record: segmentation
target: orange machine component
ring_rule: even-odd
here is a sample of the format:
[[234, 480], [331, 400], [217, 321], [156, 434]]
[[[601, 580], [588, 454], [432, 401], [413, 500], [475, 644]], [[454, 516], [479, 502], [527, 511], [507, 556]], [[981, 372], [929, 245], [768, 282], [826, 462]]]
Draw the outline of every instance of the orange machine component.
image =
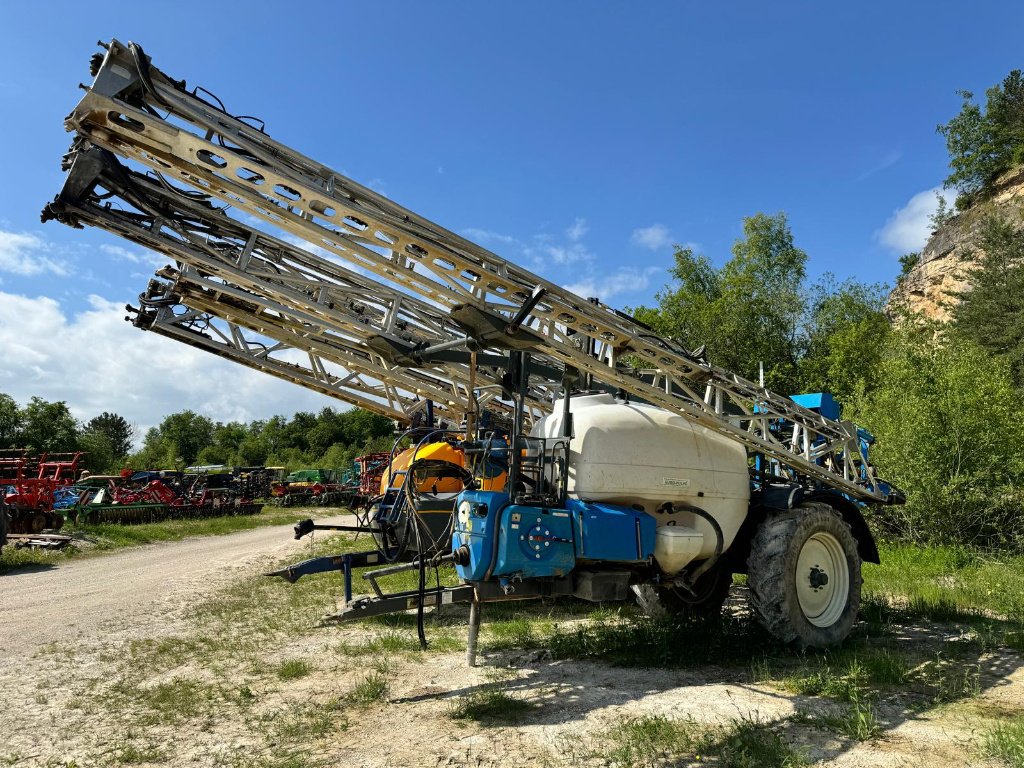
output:
[[[442, 441], [414, 448], [409, 448], [396, 455], [392, 462], [392, 472], [396, 477], [396, 485], [400, 485], [403, 479], [398, 474], [406, 472], [412, 460], [427, 460], [447, 463], [464, 470], [470, 468], [465, 452], [460, 445]], [[417, 471], [417, 491], [434, 494], [442, 493], [458, 493], [464, 489], [462, 478], [458, 474], [446, 472], [441, 465], [434, 469], [421, 469]], [[480, 490], [495, 491], [504, 489], [507, 478], [507, 470], [487, 465], [482, 475], [476, 477]], [[380, 494], [386, 493], [392, 482], [386, 468], [380, 482]]]
[[[463, 469], [467, 466], [465, 454], [461, 448], [446, 442], [438, 442], [421, 446], [417, 449], [412, 447], [405, 450], [395, 456], [391, 464], [391, 473], [396, 476], [405, 472], [413, 460], [426, 460], [444, 462]], [[429, 493], [457, 493], [463, 490], [463, 483], [459, 477], [445, 474], [442, 470], [420, 470], [416, 490]], [[390, 486], [391, 477], [386, 469], [381, 478], [380, 493], [385, 494]], [[399, 485], [402, 479], [397, 476], [396, 481]]]

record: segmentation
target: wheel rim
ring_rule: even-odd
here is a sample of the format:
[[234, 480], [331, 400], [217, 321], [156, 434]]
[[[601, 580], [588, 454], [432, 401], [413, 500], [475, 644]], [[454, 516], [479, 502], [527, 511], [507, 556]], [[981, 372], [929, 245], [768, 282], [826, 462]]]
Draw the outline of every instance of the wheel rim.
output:
[[796, 570], [797, 597], [803, 614], [812, 625], [819, 627], [829, 627], [839, 620], [847, 605], [850, 587], [850, 579], [846, 555], [838, 539], [830, 533], [818, 532], [807, 539], [800, 550]]

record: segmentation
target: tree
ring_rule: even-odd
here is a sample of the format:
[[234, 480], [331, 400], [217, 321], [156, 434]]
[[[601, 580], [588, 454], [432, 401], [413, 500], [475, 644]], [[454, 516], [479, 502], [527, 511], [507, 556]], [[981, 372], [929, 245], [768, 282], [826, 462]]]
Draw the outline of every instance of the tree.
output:
[[0, 392], [0, 449], [16, 447], [22, 423], [22, 415], [17, 403], [13, 398], [6, 394]]
[[907, 323], [890, 333], [880, 365], [877, 387], [853, 403], [853, 416], [878, 438], [871, 454], [880, 476], [907, 491], [907, 506], [879, 508], [876, 519], [899, 537], [922, 542], [996, 545], [1024, 540], [1024, 521], [1019, 512], [1023, 498], [1019, 488], [1024, 476], [1024, 424], [1019, 415], [1019, 394], [1013, 386], [1008, 364], [965, 337], [929, 325], [917, 326]]
[[45, 452], [68, 452], [78, 449], [79, 431], [78, 423], [71, 413], [64, 401], [50, 402], [34, 396], [22, 411], [22, 427], [18, 439], [24, 446], [38, 453]]
[[86, 453], [83, 459], [83, 468], [94, 474], [104, 474], [120, 469], [116, 465], [123, 456], [115, 456], [115, 451], [108, 435], [102, 431], [84, 431], [79, 440], [79, 448]]
[[197, 414], [189, 409], [166, 417], [158, 427], [146, 434], [146, 448], [160, 446], [159, 452], [165, 464], [169, 459], [173, 462], [177, 458], [187, 465], [194, 464], [200, 452], [213, 442], [214, 423], [208, 418]]
[[986, 350], [1007, 360], [1017, 386], [1024, 386], [1024, 234], [1007, 221], [991, 215], [984, 221], [978, 243], [982, 253], [968, 273], [971, 288], [955, 295], [961, 301], [953, 307], [952, 318], [956, 331]]
[[946, 124], [937, 126], [937, 131], [945, 137], [952, 171], [945, 181], [945, 187], [958, 189], [957, 207], [962, 210], [991, 193], [998, 177], [1007, 170], [1024, 161], [1024, 79], [1020, 70], [1012, 70], [1002, 83], [986, 90], [986, 111], [973, 102], [973, 94], [969, 91], [958, 92], [963, 99], [961, 111]]
[[890, 330], [890, 323], [884, 312], [887, 291], [885, 286], [878, 284], [867, 285], [848, 280], [838, 284], [830, 274], [811, 289], [808, 314], [804, 329], [806, 340], [799, 366], [802, 391], [828, 391], [843, 403], [852, 401], [857, 394], [874, 386], [877, 368]]
[[98, 433], [103, 435], [109, 443], [109, 449], [114, 458], [122, 458], [128, 455], [131, 451], [136, 431], [134, 426], [123, 417], [117, 414], [109, 412], [105, 412], [86, 423], [84, 429], [84, 433]]
[[657, 294], [658, 308], [640, 307], [634, 311], [638, 319], [691, 349], [705, 345], [709, 361], [756, 380], [760, 363], [764, 362], [767, 386], [782, 391], [794, 391], [798, 384], [799, 333], [805, 305], [802, 289], [807, 255], [795, 246], [786, 215], [781, 212], [773, 216], [760, 213], [743, 220], [744, 237], [736, 241], [732, 249], [733, 257], [720, 269], [715, 269], [706, 256], [695, 256], [691, 248], [675, 247], [675, 267], [671, 273], [676, 283]]
[[902, 282], [916, 267], [920, 261], [920, 252], [909, 252], [899, 257], [899, 262], [901, 270], [897, 278], [897, 282]]

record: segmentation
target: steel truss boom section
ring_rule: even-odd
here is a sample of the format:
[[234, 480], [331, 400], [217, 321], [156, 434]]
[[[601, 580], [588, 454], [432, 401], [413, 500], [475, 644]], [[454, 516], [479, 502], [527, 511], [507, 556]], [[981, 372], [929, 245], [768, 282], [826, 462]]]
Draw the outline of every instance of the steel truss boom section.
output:
[[[182, 182], [367, 271], [445, 310], [475, 339], [484, 345], [518, 347], [585, 372], [602, 381], [740, 441], [752, 452], [770, 457], [789, 469], [867, 502], [885, 501], [886, 492], [861, 454], [855, 425], [826, 418], [733, 373], [714, 366], [601, 302], [590, 302], [441, 227], [269, 137], [252, 119], [235, 117], [159, 71], [137, 45], [112, 41], [94, 71], [94, 82], [65, 124], [94, 144]], [[653, 382], [616, 364], [627, 355], [660, 372]], [[530, 314], [520, 326], [516, 321], [526, 305]]]
[[[456, 329], [443, 312], [336, 265], [320, 264], [306, 251], [233, 220], [207, 202], [188, 195], [161, 180], [128, 170], [106, 151], [79, 145], [67, 156], [68, 179], [61, 193], [46, 213], [74, 226], [89, 224], [161, 253], [182, 265], [179, 269], [164, 269], [158, 274], [174, 282], [172, 294], [185, 305], [245, 326], [289, 346], [302, 349], [342, 367], [402, 389], [412, 398], [426, 398], [463, 412], [469, 407], [469, 365], [454, 362], [401, 366], [391, 363], [365, 345], [366, 339], [390, 337], [398, 343], [417, 347], [452, 341]], [[506, 416], [509, 407], [497, 400], [500, 373], [485, 366], [474, 382], [484, 387], [476, 396], [476, 405]], [[554, 395], [535, 385], [529, 398], [530, 419], [548, 410]]]
[[[467, 405], [443, 378], [431, 378], [421, 372], [394, 371], [365, 351], [344, 349], [309, 336], [299, 323], [282, 317], [271, 323], [256, 305], [233, 296], [225, 298], [222, 284], [210, 283], [190, 269], [182, 272], [165, 267], [159, 274], [170, 282], [154, 280], [140, 299], [143, 308], [134, 322], [137, 326], [190, 343], [196, 333], [218, 338], [262, 361], [270, 353], [286, 353], [293, 349], [309, 358], [309, 374], [296, 382], [308, 386], [328, 381], [335, 385], [334, 394], [352, 403], [406, 422], [423, 406], [425, 393], [457, 422]], [[343, 387], [342, 392], [352, 392], [376, 398], [355, 400], [338, 394], [337, 386]], [[220, 346], [194, 344], [225, 357], [231, 356]], [[162, 309], [168, 304], [181, 306], [179, 311], [153, 313], [153, 307]], [[167, 324], [189, 331], [191, 335], [165, 332]], [[290, 355], [284, 362], [288, 364], [296, 355]], [[251, 342], [246, 335], [257, 334]], [[322, 386], [310, 386], [320, 392]]]
[[136, 326], [270, 375], [408, 424], [412, 419], [417, 403], [400, 397], [393, 389], [352, 372], [338, 374], [313, 353], [260, 339], [249, 330], [210, 314], [181, 305], [165, 304], [161, 306], [152, 305], [132, 310], [135, 314], [133, 322]]

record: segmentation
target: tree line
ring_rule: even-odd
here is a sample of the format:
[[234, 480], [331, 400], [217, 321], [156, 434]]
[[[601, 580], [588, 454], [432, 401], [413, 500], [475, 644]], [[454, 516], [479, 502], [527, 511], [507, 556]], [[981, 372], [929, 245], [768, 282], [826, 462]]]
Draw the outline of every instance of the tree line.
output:
[[125, 460], [135, 468], [168, 468], [193, 465], [278, 466], [294, 469], [303, 467], [348, 468], [355, 457], [365, 453], [390, 450], [396, 426], [391, 419], [360, 408], [340, 412], [326, 406], [318, 413], [298, 412], [289, 418], [277, 416], [244, 424], [237, 422], [222, 423], [188, 410], [169, 415], [157, 426], [147, 431], [140, 451]]
[[196, 465], [262, 466], [348, 468], [356, 455], [390, 449], [395, 426], [390, 419], [358, 408], [342, 412], [326, 407], [318, 413], [299, 412], [290, 417], [278, 416], [245, 424], [237, 422], [221, 423], [189, 410], [170, 414], [144, 435], [141, 448], [133, 452], [137, 428], [118, 414], [105, 412], [85, 422], [77, 421], [64, 401], [50, 402], [34, 396], [22, 407], [9, 395], [0, 392], [0, 449], [25, 448], [34, 454], [85, 451], [82, 466], [94, 473], [117, 473], [124, 467], [139, 469], [176, 469]]

